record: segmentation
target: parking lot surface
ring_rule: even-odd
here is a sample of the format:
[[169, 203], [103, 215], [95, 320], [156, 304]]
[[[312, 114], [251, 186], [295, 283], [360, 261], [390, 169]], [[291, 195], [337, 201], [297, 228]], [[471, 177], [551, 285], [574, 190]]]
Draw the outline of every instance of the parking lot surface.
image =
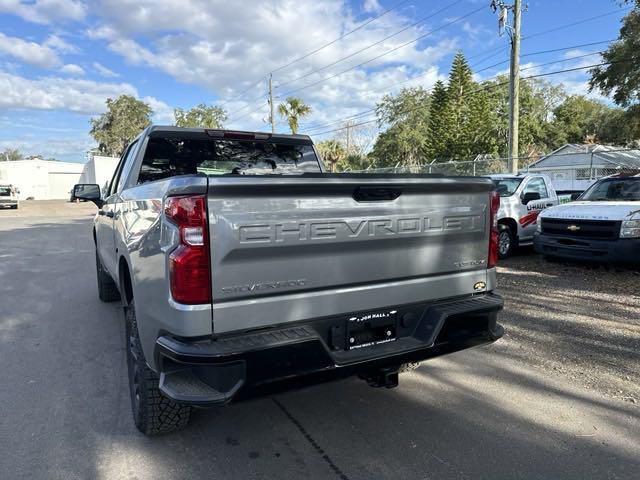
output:
[[124, 325], [119, 305], [100, 303], [96, 295], [94, 253], [91, 231], [92, 205], [57, 202], [25, 202], [19, 211], [0, 211], [0, 356], [2, 363], [0, 434], [0, 477], [10, 479], [318, 479], [548, 479], [555, 478], [634, 479], [640, 473], [640, 278], [635, 271], [546, 262], [527, 251], [502, 263], [499, 272], [500, 290], [507, 302], [500, 320], [508, 332], [502, 340], [491, 346], [463, 352], [423, 364], [417, 371], [402, 376], [399, 389], [372, 389], [360, 380], [352, 379], [232, 405], [221, 410], [197, 412], [186, 431], [151, 439], [138, 434], [131, 419], [124, 350]]

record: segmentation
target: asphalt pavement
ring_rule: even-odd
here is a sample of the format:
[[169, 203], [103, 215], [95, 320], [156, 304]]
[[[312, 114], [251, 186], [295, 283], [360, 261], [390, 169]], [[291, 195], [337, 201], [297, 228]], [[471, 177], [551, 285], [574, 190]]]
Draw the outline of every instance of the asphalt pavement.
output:
[[97, 299], [91, 223], [94, 206], [61, 202], [32, 202], [17, 211], [0, 211], [0, 358], [2, 362], [2, 387], [0, 391], [0, 479], [302, 479], [640, 479], [640, 409], [637, 386], [640, 345], [640, 305], [636, 272], [602, 270], [546, 263], [528, 253], [507, 261], [499, 271], [507, 306], [501, 320], [508, 332], [496, 345], [461, 352], [423, 364], [417, 371], [403, 375], [398, 389], [372, 389], [356, 378], [196, 413], [186, 431], [149, 439], [134, 429], [127, 388], [123, 315], [117, 304], [103, 304]]

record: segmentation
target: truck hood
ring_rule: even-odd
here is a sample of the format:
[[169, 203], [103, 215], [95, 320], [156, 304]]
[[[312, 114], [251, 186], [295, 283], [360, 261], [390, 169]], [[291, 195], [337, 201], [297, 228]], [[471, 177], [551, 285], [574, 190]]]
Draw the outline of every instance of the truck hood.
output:
[[590, 220], [608, 220], [619, 221], [629, 219], [634, 215], [640, 218], [640, 201], [577, 201], [546, 209], [540, 215], [541, 218], [577, 219]]

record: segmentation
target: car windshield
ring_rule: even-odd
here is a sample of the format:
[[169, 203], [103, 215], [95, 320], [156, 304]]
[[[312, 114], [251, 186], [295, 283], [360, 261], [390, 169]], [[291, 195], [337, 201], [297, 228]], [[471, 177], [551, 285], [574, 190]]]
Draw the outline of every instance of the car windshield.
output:
[[503, 178], [499, 179], [492, 179], [495, 186], [498, 192], [501, 197], [507, 197], [513, 195], [519, 186], [523, 179], [521, 178]]
[[601, 201], [640, 201], [640, 178], [636, 177], [628, 178], [613, 178], [601, 180], [588, 189], [578, 200]]
[[139, 183], [147, 182], [177, 175], [192, 174], [220, 175], [227, 174], [250, 175], [279, 174], [299, 174], [307, 172], [320, 172], [319, 161], [311, 144], [288, 142], [223, 139], [168, 137], [151, 137], [145, 153], [139, 177]]
[[6, 187], [0, 186], [0, 196], [11, 196], [11, 189], [10, 187]]

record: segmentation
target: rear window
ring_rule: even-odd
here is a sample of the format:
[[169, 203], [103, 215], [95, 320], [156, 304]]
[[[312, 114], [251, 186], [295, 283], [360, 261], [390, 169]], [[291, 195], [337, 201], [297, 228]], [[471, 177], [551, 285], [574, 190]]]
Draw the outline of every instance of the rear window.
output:
[[11, 188], [9, 187], [4, 187], [0, 186], [0, 196], [11, 196]]
[[139, 184], [179, 175], [193, 174], [222, 175], [228, 174], [239, 175], [298, 174], [309, 172], [321, 172], [319, 162], [311, 145], [247, 140], [162, 137], [151, 137], [148, 142], [138, 179]]
[[513, 195], [516, 191], [522, 181], [522, 178], [504, 178], [500, 179], [493, 179], [493, 182], [498, 192], [501, 197], [507, 197]]

